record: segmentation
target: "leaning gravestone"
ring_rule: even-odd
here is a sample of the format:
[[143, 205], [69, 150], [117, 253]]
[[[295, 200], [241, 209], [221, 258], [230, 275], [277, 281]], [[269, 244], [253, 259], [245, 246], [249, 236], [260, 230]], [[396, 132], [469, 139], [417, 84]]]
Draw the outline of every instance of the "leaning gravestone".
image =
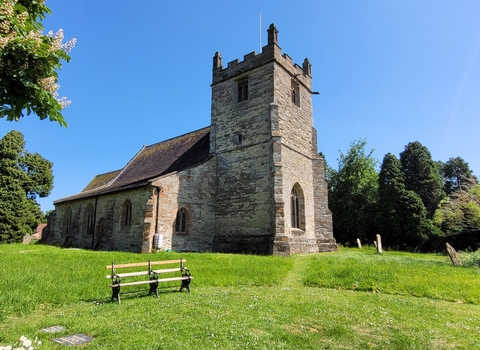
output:
[[357, 238], [357, 242], [358, 248], [362, 249], [362, 245], [360, 240], [361, 239]]
[[23, 242], [21, 243], [26, 244], [30, 244], [31, 240], [32, 240], [32, 236], [30, 234], [26, 234], [23, 238]]
[[453, 264], [457, 266], [462, 265], [461, 262], [458, 257], [456, 250], [448, 243], [446, 243], [446, 246], [447, 252]]

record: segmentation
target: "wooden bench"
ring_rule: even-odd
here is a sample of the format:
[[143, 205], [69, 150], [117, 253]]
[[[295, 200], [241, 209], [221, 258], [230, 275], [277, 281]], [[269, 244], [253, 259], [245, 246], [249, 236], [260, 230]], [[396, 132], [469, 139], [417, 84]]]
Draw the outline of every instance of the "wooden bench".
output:
[[[111, 280], [112, 295], [111, 302], [115, 299], [120, 303], [120, 287], [129, 286], [145, 284], [150, 284], [149, 296], [154, 292], [158, 299], [158, 284], [164, 282], [181, 281], [182, 283], [180, 290], [187, 289], [190, 293], [190, 282], [192, 277], [190, 271], [183, 264], [187, 261], [181, 258], [178, 260], [173, 260], [157, 261], [151, 262], [150, 259], [146, 262], [125, 264], [116, 264], [107, 265], [106, 268], [111, 270], [110, 274], [105, 277]], [[147, 276], [148, 279], [136, 280], [129, 282], [123, 282], [122, 279], [129, 277], [135, 278], [142, 276]], [[178, 266], [173, 268], [153, 269], [152, 266], [163, 265], [172, 265], [177, 264]], [[172, 276], [163, 278], [159, 278], [159, 275], [164, 274], [168, 274], [172, 275], [180, 273], [180, 276]], [[117, 269], [124, 269], [129, 272], [117, 273]]]

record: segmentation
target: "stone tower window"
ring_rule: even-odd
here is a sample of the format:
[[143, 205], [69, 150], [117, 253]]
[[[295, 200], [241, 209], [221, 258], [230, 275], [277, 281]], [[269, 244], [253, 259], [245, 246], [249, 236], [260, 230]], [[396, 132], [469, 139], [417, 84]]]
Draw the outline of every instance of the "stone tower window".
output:
[[291, 225], [292, 229], [305, 230], [305, 211], [304, 204], [303, 191], [298, 183], [292, 188], [291, 195]]
[[299, 211], [299, 201], [297, 193], [295, 189], [295, 188], [292, 189], [291, 198], [291, 221], [292, 228], [300, 228]]
[[248, 100], [248, 79], [244, 79], [242, 80], [237, 82], [237, 88], [238, 98], [238, 102], [240, 102]]
[[132, 217], [132, 205], [130, 201], [128, 200], [127, 199], [123, 205], [123, 211], [122, 209], [123, 215], [123, 225], [125, 226], [129, 226], [131, 225]]
[[188, 214], [186, 210], [187, 209], [182, 208], [177, 212], [177, 216], [175, 222], [175, 232], [178, 234], [186, 234], [187, 232], [187, 224]]
[[292, 103], [299, 107], [300, 107], [300, 97], [299, 84], [296, 82], [292, 80], [291, 89], [291, 97]]

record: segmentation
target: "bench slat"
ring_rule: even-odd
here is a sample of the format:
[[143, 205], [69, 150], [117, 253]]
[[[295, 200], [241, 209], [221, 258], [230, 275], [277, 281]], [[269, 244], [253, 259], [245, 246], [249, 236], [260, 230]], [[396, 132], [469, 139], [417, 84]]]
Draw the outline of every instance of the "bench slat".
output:
[[157, 281], [155, 280], [144, 280], [146, 281], [141, 281], [131, 282], [116, 284], [111, 285], [111, 287], [124, 286], [134, 285], [147, 284], [154, 283]]
[[[139, 263], [123, 264], [114, 265], [115, 268], [137, 267], [148, 266], [149, 262], [143, 262]], [[173, 264], [182, 262], [182, 263], [186, 262], [185, 258], [180, 260], [174, 260], [158, 261], [150, 262], [150, 265], [152, 265]], [[107, 265], [106, 267], [107, 269], [111, 269], [113, 265]]]
[[[140, 272], [123, 273], [115, 274], [115, 275], [121, 277], [119, 278], [126, 277], [131, 277], [135, 276], [148, 275], [148, 271], [138, 271]], [[183, 271], [179, 268], [173, 268], [169, 269], [153, 270], [151, 271], [159, 274], [166, 273], [179, 272]], [[108, 279], [112, 278], [112, 275], [107, 275], [106, 278]]]
[[153, 281], [158, 281], [159, 283], [163, 282], [178, 281], [183, 280], [187, 280], [193, 278], [192, 276], [185, 276], [183, 277], [176, 277], [166, 278], [155, 280]]
[[[137, 272], [125, 273], [116, 274], [114, 275], [122, 278], [123, 277], [131, 277], [135, 276], [148, 275], [148, 271], [141, 271]], [[107, 275], [106, 278], [112, 278], [112, 275]]]
[[159, 274], [164, 273], [179, 272], [183, 271], [179, 268], [173, 268], [169, 269], [153, 270], [151, 271]]
[[156, 265], [171, 264], [178, 263], [178, 264], [182, 262], [183, 263], [184, 263], [188, 260], [184, 259], [174, 260], [156, 261], [150, 262], [151, 265]]

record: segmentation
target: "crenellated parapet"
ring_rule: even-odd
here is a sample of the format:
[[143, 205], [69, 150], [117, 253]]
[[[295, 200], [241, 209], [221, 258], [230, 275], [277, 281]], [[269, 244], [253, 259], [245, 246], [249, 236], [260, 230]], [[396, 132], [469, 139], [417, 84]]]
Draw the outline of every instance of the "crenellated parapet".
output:
[[307, 57], [301, 66], [293, 62], [291, 57], [286, 54], [283, 54], [281, 49], [278, 45], [278, 31], [272, 23], [268, 30], [268, 44], [262, 48], [262, 52], [258, 54], [254, 51], [244, 56], [243, 62], [236, 59], [228, 63], [226, 69], [223, 65], [221, 54], [217, 51], [213, 59], [213, 77], [212, 86], [227, 80], [233, 79], [238, 76], [244, 73], [274, 61], [284, 68], [292, 77], [311, 91], [311, 82], [312, 76], [311, 69], [311, 65]]

